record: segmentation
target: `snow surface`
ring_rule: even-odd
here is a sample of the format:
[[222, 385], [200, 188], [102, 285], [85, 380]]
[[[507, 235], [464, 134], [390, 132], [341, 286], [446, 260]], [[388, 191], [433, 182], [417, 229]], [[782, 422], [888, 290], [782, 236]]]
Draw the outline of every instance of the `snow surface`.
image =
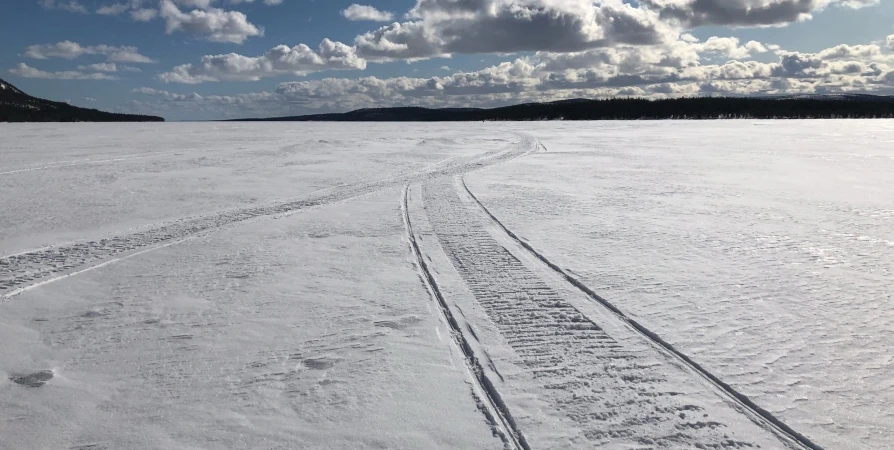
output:
[[527, 131], [537, 136], [550, 151], [469, 175], [469, 186], [504, 223], [607, 299], [612, 300], [723, 379], [826, 448], [889, 448], [894, 432], [894, 275], [894, 121], [784, 121], [772, 122], [722, 121], [718, 122], [665, 122], [531, 125]]
[[889, 185], [894, 162], [890, 121], [750, 122], [745, 121], [485, 124], [0, 124], [0, 398], [0, 448], [746, 448], [805, 448], [886, 448], [894, 430], [891, 313], [894, 197]]

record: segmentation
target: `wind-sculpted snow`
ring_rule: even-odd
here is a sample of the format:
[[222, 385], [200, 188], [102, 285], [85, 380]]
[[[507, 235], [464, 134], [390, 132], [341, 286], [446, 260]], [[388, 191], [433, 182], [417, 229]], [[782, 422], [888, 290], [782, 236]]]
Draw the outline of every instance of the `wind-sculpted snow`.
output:
[[[683, 398], [678, 380], [667, 377], [678, 370], [660, 358], [656, 352], [646, 352], [620, 344], [599, 325], [586, 316], [493, 238], [482, 223], [482, 213], [458, 195], [452, 177], [442, 177], [425, 183], [422, 196], [426, 214], [444, 251], [481, 306], [517, 355], [525, 371], [532, 375], [535, 385], [534, 392], [549, 404], [548, 414], [562, 415], [574, 424], [567, 441], [590, 447], [611, 445], [620, 448], [645, 445], [654, 448], [716, 448], [733, 449], [756, 447], [757, 441], [770, 442], [781, 448], [792, 445], [788, 440], [775, 440], [770, 432], [753, 427], [748, 434], [736, 434], [714, 411], [727, 406], [687, 403]], [[748, 417], [740, 415], [738, 422], [748, 422]], [[531, 448], [539, 447], [534, 439]], [[543, 430], [530, 430], [541, 435]]]
[[445, 333], [407, 257], [403, 222], [397, 212], [399, 190], [392, 189], [275, 220], [250, 222], [33, 289], [0, 305], [0, 449], [176, 449], [199, 448], [253, 449], [442, 448], [496, 450], [504, 448], [476, 408], [459, 358], [454, 358], [438, 333]]
[[530, 150], [531, 139], [525, 138], [504, 150], [466, 158], [454, 159], [428, 167], [417, 172], [386, 179], [327, 189], [320, 193], [291, 201], [230, 211], [182, 220], [128, 235], [41, 249], [0, 258], [0, 294], [10, 297], [19, 293], [29, 285], [45, 278], [64, 273], [83, 266], [87, 266], [140, 249], [180, 240], [237, 223], [260, 217], [293, 213], [315, 207], [353, 198], [388, 188], [440, 175], [462, 173], [470, 169], [500, 162], [520, 155]]
[[486, 208], [468, 188], [463, 179], [462, 184], [463, 188], [471, 198], [497, 226], [519, 245], [573, 286], [613, 314], [622, 322], [652, 344], [668, 357], [677, 359], [680, 363], [693, 372], [703, 377], [740, 406], [742, 410], [747, 410], [757, 422], [779, 434], [795, 441], [800, 445], [808, 449], [818, 450], [822, 448], [803, 435], [780, 420], [771, 413], [759, 405], [695, 361], [663, 338], [634, 319], [611, 302], [600, 296], [576, 277], [571, 275], [546, 257], [543, 253], [535, 249], [526, 241], [510, 230]]
[[706, 123], [220, 124], [121, 125], [30, 125], [0, 129], [0, 284], [0, 448], [495, 448], [720, 449], [886, 448], [891, 436], [890, 314], [891, 274], [890, 122], [757, 123]]
[[891, 344], [894, 253], [891, 174], [894, 169], [890, 121], [829, 121], [825, 122], [717, 122], [708, 127], [693, 123], [605, 123], [585, 129], [566, 124], [532, 125], [529, 132], [539, 137], [551, 151], [466, 176], [468, 186], [502, 223], [557, 264], [723, 380], [818, 445], [828, 448], [887, 448], [894, 429]]
[[498, 435], [508, 448], [519, 450], [530, 450], [531, 448], [495, 384], [494, 377], [495, 373], [489, 373], [471, 340], [466, 337], [469, 332], [477, 339], [470, 324], [463, 324], [442, 292], [430, 268], [431, 260], [429, 256], [428, 263], [420, 245], [410, 217], [409, 202], [409, 185], [404, 189], [402, 208], [410, 246], [422, 275], [422, 280], [438, 304], [443, 320], [448, 324], [453, 344], [461, 352], [470, 375], [474, 383], [473, 393], [479, 405], [479, 409], [483, 412], [495, 435]]

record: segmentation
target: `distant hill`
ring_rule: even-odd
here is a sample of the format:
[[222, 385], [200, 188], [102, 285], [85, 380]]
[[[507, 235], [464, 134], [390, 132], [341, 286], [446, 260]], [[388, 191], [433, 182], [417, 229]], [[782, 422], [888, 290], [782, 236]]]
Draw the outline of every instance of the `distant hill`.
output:
[[57, 102], [38, 98], [30, 96], [4, 80], [0, 78], [0, 122], [129, 122], [164, 121], [162, 117], [139, 115], [111, 113], [92, 109], [76, 107], [63, 102]]
[[635, 99], [611, 99], [603, 100], [575, 99], [544, 103], [530, 103], [490, 109], [463, 108], [435, 109], [416, 107], [377, 108], [362, 109], [344, 113], [323, 114], [269, 118], [239, 119], [240, 121], [483, 121], [574, 120], [641, 120], [664, 119], [811, 119], [834, 118], [894, 118], [894, 97], [852, 94], [831, 95], [760, 97], [706, 97], [657, 100]]

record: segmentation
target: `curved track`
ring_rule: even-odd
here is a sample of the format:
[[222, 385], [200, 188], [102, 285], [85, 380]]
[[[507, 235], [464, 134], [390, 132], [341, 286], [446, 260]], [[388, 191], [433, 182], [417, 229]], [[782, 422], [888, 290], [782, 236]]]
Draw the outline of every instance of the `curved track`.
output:
[[197, 217], [187, 218], [155, 226], [143, 231], [100, 239], [26, 251], [0, 258], [0, 300], [8, 299], [38, 285], [80, 272], [85, 268], [94, 267], [148, 249], [160, 248], [166, 245], [229, 226], [264, 217], [295, 213], [316, 207], [347, 200], [383, 190], [425, 180], [434, 177], [463, 173], [473, 169], [505, 161], [531, 150], [527, 145], [534, 141], [523, 139], [502, 151], [486, 153], [472, 157], [449, 159], [415, 172], [375, 181], [358, 183], [324, 189], [294, 200], [221, 212]]
[[485, 207], [483, 203], [473, 194], [462, 178], [462, 187], [479, 208], [489, 217], [491, 221], [522, 247], [569, 283], [608, 310], [650, 342], [681, 362], [694, 372], [702, 376], [734, 401], [738, 403], [764, 426], [771, 428], [776, 432], [789, 438], [806, 448], [814, 450], [822, 450], [821, 446], [813, 442], [807, 437], [793, 429], [768, 411], [755, 403], [748, 397], [735, 389], [658, 335], [630, 317], [619, 308], [596, 293], [579, 280], [548, 259], [544, 254], [536, 249], [509, 229]]
[[[499, 221], [466, 186], [463, 174], [445, 174], [421, 182], [421, 207], [453, 268], [432, 267], [431, 246], [421, 250], [413, 226], [406, 189], [401, 204], [412, 252], [424, 283], [437, 301], [480, 391], [485, 392], [491, 406], [485, 412], [489, 419], [495, 414], [509, 436], [524, 437], [528, 425], [512, 417], [513, 406], [502, 399], [499, 390], [503, 383], [494, 383], [480, 361], [488, 356], [480, 348], [468, 345], [479, 340], [472, 327], [457, 322], [454, 299], [446, 298], [438, 287], [438, 274], [453, 269], [520, 360], [515, 363], [531, 374], [539, 386], [531, 391], [546, 400], [548, 414], [562, 415], [579, 434], [570, 441], [590, 445], [647, 445], [657, 448], [695, 447], [700, 448], [821, 448], [622, 311], [555, 264]], [[581, 312], [565, 295], [553, 289], [540, 275], [493, 236], [494, 228], [551, 272], [609, 312], [608, 316], [627, 328], [651, 349], [648, 354], [622, 346], [597, 320]], [[676, 379], [666, 375], [677, 370], [702, 392], [723, 398], [728, 407], [688, 404], [677, 399]], [[512, 443], [515, 448], [539, 447], [536, 439]], [[538, 143], [527, 145], [535, 149], [543, 147]]]

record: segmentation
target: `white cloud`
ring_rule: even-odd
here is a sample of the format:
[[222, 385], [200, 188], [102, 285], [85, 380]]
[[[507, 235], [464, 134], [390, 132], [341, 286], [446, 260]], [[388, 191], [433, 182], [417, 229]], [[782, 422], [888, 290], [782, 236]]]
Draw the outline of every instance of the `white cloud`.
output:
[[361, 5], [354, 3], [340, 13], [347, 19], [353, 21], [364, 21], [387, 22], [394, 20], [394, 14], [387, 11], [382, 11], [372, 6], [365, 5]]
[[116, 77], [103, 73], [86, 73], [79, 71], [71, 71], [49, 72], [44, 71], [31, 67], [24, 63], [20, 63], [14, 68], [9, 70], [9, 73], [25, 78], [53, 79], [74, 80], [116, 80]]
[[[770, 43], [715, 36], [703, 41], [686, 32], [702, 25], [751, 26], [778, 26], [811, 18], [813, 13], [831, 7], [859, 8], [878, 4], [875, 0], [603, 0], [418, 0], [402, 20], [356, 36], [353, 46], [325, 40], [319, 48], [278, 46], [259, 56], [245, 56], [234, 53], [204, 56], [199, 63], [180, 65], [158, 77], [165, 82], [192, 84], [226, 80], [248, 81], [334, 69], [361, 70], [370, 62], [448, 57], [453, 54], [510, 54], [529, 51], [533, 54], [472, 72], [459, 72], [445, 77], [333, 78], [283, 83], [274, 91], [233, 96], [167, 95], [152, 94], [156, 98], [190, 104], [238, 105], [243, 108], [265, 107], [287, 109], [297, 106], [311, 111], [369, 106], [408, 105], [433, 106], [477, 106], [589, 96], [640, 95], [655, 98], [682, 95], [746, 95], [791, 92], [880, 91], [894, 84], [894, 56], [880, 45], [840, 45], [815, 53], [790, 52]], [[241, 13], [216, 9], [211, 0], [160, 0], [161, 12], [170, 33], [179, 30], [201, 35], [211, 40], [240, 43], [251, 36], [264, 33], [241, 16], [236, 20], [225, 15]], [[350, 20], [393, 21], [393, 13], [354, 3], [341, 13]], [[894, 51], [894, 34], [887, 38], [887, 46]], [[184, 13], [175, 4], [198, 9]], [[250, 3], [254, 0], [230, 0], [230, 4]]]
[[210, 9], [215, 0], [172, 0], [175, 4], [189, 8], [206, 9]]
[[720, 54], [733, 59], [741, 59], [750, 57], [758, 53], [765, 53], [769, 51], [765, 45], [755, 41], [749, 41], [744, 45], [740, 45], [740, 39], [733, 37], [711, 37], [702, 44], [693, 41], [695, 51]]
[[111, 46], [107, 45], [85, 46], [73, 41], [62, 41], [54, 44], [32, 45], [27, 48], [23, 56], [34, 59], [45, 59], [54, 58], [75, 59], [85, 55], [102, 55], [106, 56], [108, 61], [113, 62], [142, 63], [155, 63], [152, 59], [140, 54], [137, 47], [129, 46]]
[[87, 47], [82, 46], [78, 43], [70, 41], [62, 41], [55, 44], [36, 45], [32, 45], [27, 48], [24, 56], [35, 59], [46, 59], [56, 57], [68, 59], [74, 59], [86, 54], [90, 54], [95, 53]]
[[658, 13], [617, 0], [605, 0], [598, 3], [582, 0], [566, 1], [544, 0], [511, 1], [507, 0], [417, 0], [415, 7], [407, 14], [411, 21], [392, 24], [358, 36], [355, 41], [361, 56], [373, 60], [429, 58], [457, 53], [508, 53], [524, 51], [545, 51], [568, 52], [625, 44], [642, 45], [655, 44], [676, 38], [677, 31], [660, 20]]
[[84, 14], [88, 13], [87, 9], [78, 0], [40, 0], [39, 3], [44, 9], [57, 9], [75, 13], [79, 13]]
[[358, 57], [354, 48], [341, 43], [325, 39], [315, 51], [303, 44], [292, 47], [280, 45], [257, 57], [249, 57], [233, 53], [218, 55], [207, 55], [197, 64], [187, 64], [175, 67], [172, 71], [159, 76], [163, 81], [190, 84], [227, 80], [234, 81], [254, 81], [262, 78], [289, 74], [300, 75], [323, 70], [363, 70], [366, 66], [366, 61]]
[[204, 9], [197, 9], [187, 12], [182, 11], [170, 0], [160, 0], [159, 14], [166, 24], [166, 32], [170, 34], [177, 31], [204, 36], [207, 40], [215, 42], [223, 42], [240, 44], [250, 37], [257, 36], [263, 36], [263, 30], [249, 22], [245, 14], [237, 11], [228, 11], [208, 6]]
[[624, 96], [663, 98], [689, 95], [765, 95], [803, 93], [866, 92], [894, 93], [894, 55], [884, 52], [877, 46], [837, 46], [814, 53], [800, 53], [777, 49], [778, 61], [772, 62], [733, 59], [722, 63], [705, 63], [705, 57], [715, 55], [768, 53], [777, 47], [750, 41], [743, 45], [736, 39], [717, 37], [702, 42], [684, 36], [679, 40], [654, 46], [621, 46], [570, 53], [540, 52], [471, 72], [458, 72], [447, 76], [378, 78], [329, 78], [281, 83], [273, 92], [261, 92], [228, 96], [204, 96], [196, 94], [178, 94], [154, 90], [142, 92], [161, 102], [157, 107], [212, 111], [228, 117], [286, 115], [348, 110], [365, 107], [400, 106], [426, 106], [430, 107], [475, 106], [484, 107], [533, 101], [547, 101], [582, 97], [597, 98]]
[[145, 0], [130, 0], [130, 2], [109, 4], [103, 6], [97, 9], [95, 13], [102, 15], [119, 15], [128, 12], [133, 21], [146, 22], [153, 20], [158, 15], [158, 11], [154, 9], [144, 7]]
[[[715, 24], [737, 26], [776, 26], [811, 18], [811, 14], [833, 5], [854, 8], [876, 5], [879, 0], [643, 0], [636, 2], [620, 0], [421, 0], [416, 0], [416, 4], [407, 14], [407, 21], [384, 26], [357, 36], [355, 40], [359, 55], [373, 62], [400, 59], [412, 60], [444, 56], [456, 53], [510, 53], [528, 51], [574, 52], [625, 45], [655, 45], [676, 40], [681, 33], [698, 26]], [[379, 11], [372, 7], [353, 4], [342, 13], [349, 18], [391, 20], [391, 15], [376, 17]], [[756, 42], [749, 42], [726, 53], [730, 57], [743, 57], [769, 49]]]
[[[264, 5], [277, 5], [282, 4], [283, 0], [263, 0]], [[230, 0], [231, 5], [232, 4], [249, 3], [253, 3], [257, 0]]]
[[116, 63], [95, 63], [97, 64], [83, 65], [79, 65], [78, 68], [80, 70], [85, 70], [103, 72], [117, 72], [118, 70]]
[[862, 58], [873, 58], [881, 56], [883, 50], [877, 45], [852, 45], [842, 44], [831, 48], [823, 50], [818, 54], [821, 58], [826, 59]]
[[142, 22], [147, 22], [152, 20], [158, 16], [158, 12], [153, 9], [143, 8], [131, 10], [130, 14], [131, 18], [135, 21]]
[[55, 44], [35, 45], [29, 46], [26, 50], [24, 56], [35, 59], [61, 58], [68, 59], [74, 59], [84, 55], [105, 55], [109, 61], [118, 62], [143, 63], [153, 63], [153, 60], [139, 53], [137, 47], [125, 46], [111, 46], [107, 45], [87, 46], [83, 46], [75, 42], [69, 41], [63, 41]]
[[116, 4], [112, 4], [103, 6], [97, 9], [95, 13], [102, 15], [118, 15], [131, 9], [131, 5], [124, 3], [120, 3]]
[[645, 7], [659, 12], [663, 20], [679, 22], [685, 29], [706, 25], [762, 26], [780, 25], [810, 19], [814, 13], [834, 4], [851, 8], [858, 8], [877, 5], [880, 0], [643, 0], [639, 2]]

